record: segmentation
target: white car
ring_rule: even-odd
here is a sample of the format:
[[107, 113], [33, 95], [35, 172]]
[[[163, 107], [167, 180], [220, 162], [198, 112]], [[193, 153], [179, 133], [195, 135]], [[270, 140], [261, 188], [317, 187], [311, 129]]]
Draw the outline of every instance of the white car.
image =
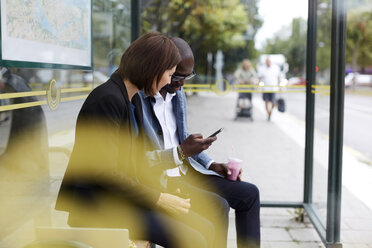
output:
[[355, 80], [355, 86], [372, 86], [372, 75], [355, 73], [350, 73], [346, 75], [345, 80], [345, 85], [346, 87], [350, 87], [353, 86], [353, 80]]

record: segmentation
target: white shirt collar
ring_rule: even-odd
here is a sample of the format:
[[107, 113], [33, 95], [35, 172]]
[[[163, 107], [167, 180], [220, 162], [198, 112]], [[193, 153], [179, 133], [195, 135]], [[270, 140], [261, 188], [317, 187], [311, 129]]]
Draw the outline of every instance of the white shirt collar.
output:
[[157, 100], [155, 101], [160, 101], [160, 99], [163, 101], [168, 102], [172, 100], [172, 98], [177, 94], [175, 93], [171, 93], [167, 92], [167, 94], [165, 98], [165, 101], [164, 99], [160, 93], [159, 91], [154, 97]]

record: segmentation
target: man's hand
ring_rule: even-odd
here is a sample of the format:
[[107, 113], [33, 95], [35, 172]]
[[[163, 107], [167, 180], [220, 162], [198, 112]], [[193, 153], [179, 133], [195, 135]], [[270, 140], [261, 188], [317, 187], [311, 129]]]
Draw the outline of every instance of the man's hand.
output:
[[[231, 175], [231, 172], [227, 165], [228, 164], [222, 163], [217, 163], [215, 162], [210, 165], [209, 169], [214, 171], [223, 176], [226, 178], [227, 176]], [[242, 181], [241, 177], [243, 172], [241, 168], [237, 177], [237, 181]]]
[[156, 204], [158, 207], [173, 215], [187, 214], [188, 213], [191, 206], [190, 201], [190, 199], [186, 199], [179, 197], [178, 196], [166, 193], [161, 193], [159, 198]]
[[217, 138], [216, 136], [203, 139], [203, 136], [200, 134], [190, 134], [184, 141], [180, 146], [186, 158], [187, 157], [188, 157], [196, 155], [205, 150], [209, 148], [209, 147]]
[[242, 169], [241, 168], [237, 177], [237, 181], [242, 181], [241, 177], [242, 173]]
[[227, 165], [228, 164], [222, 163], [218, 163], [214, 162], [210, 165], [209, 169], [214, 171], [223, 176], [226, 178], [227, 176], [231, 175], [231, 172]]

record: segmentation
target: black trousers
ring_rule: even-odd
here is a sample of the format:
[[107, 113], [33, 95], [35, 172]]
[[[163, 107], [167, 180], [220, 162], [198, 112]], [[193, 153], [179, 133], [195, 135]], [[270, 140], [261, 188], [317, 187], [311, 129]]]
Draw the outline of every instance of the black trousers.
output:
[[260, 247], [260, 201], [258, 188], [253, 184], [241, 181], [232, 181], [221, 177], [208, 175], [204, 175], [196, 171], [190, 166], [187, 175], [182, 177], [187, 182], [203, 190], [212, 192], [220, 196], [226, 200], [231, 208], [235, 209], [235, 217], [238, 248], [245, 247]]

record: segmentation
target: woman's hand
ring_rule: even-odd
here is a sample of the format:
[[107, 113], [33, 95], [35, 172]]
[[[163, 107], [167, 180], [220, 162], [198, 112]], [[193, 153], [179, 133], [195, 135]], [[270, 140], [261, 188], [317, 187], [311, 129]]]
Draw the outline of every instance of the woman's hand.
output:
[[190, 199], [184, 199], [180, 197], [171, 194], [165, 193], [161, 193], [156, 205], [167, 212], [173, 215], [186, 214], [188, 213], [191, 206], [190, 201]]

